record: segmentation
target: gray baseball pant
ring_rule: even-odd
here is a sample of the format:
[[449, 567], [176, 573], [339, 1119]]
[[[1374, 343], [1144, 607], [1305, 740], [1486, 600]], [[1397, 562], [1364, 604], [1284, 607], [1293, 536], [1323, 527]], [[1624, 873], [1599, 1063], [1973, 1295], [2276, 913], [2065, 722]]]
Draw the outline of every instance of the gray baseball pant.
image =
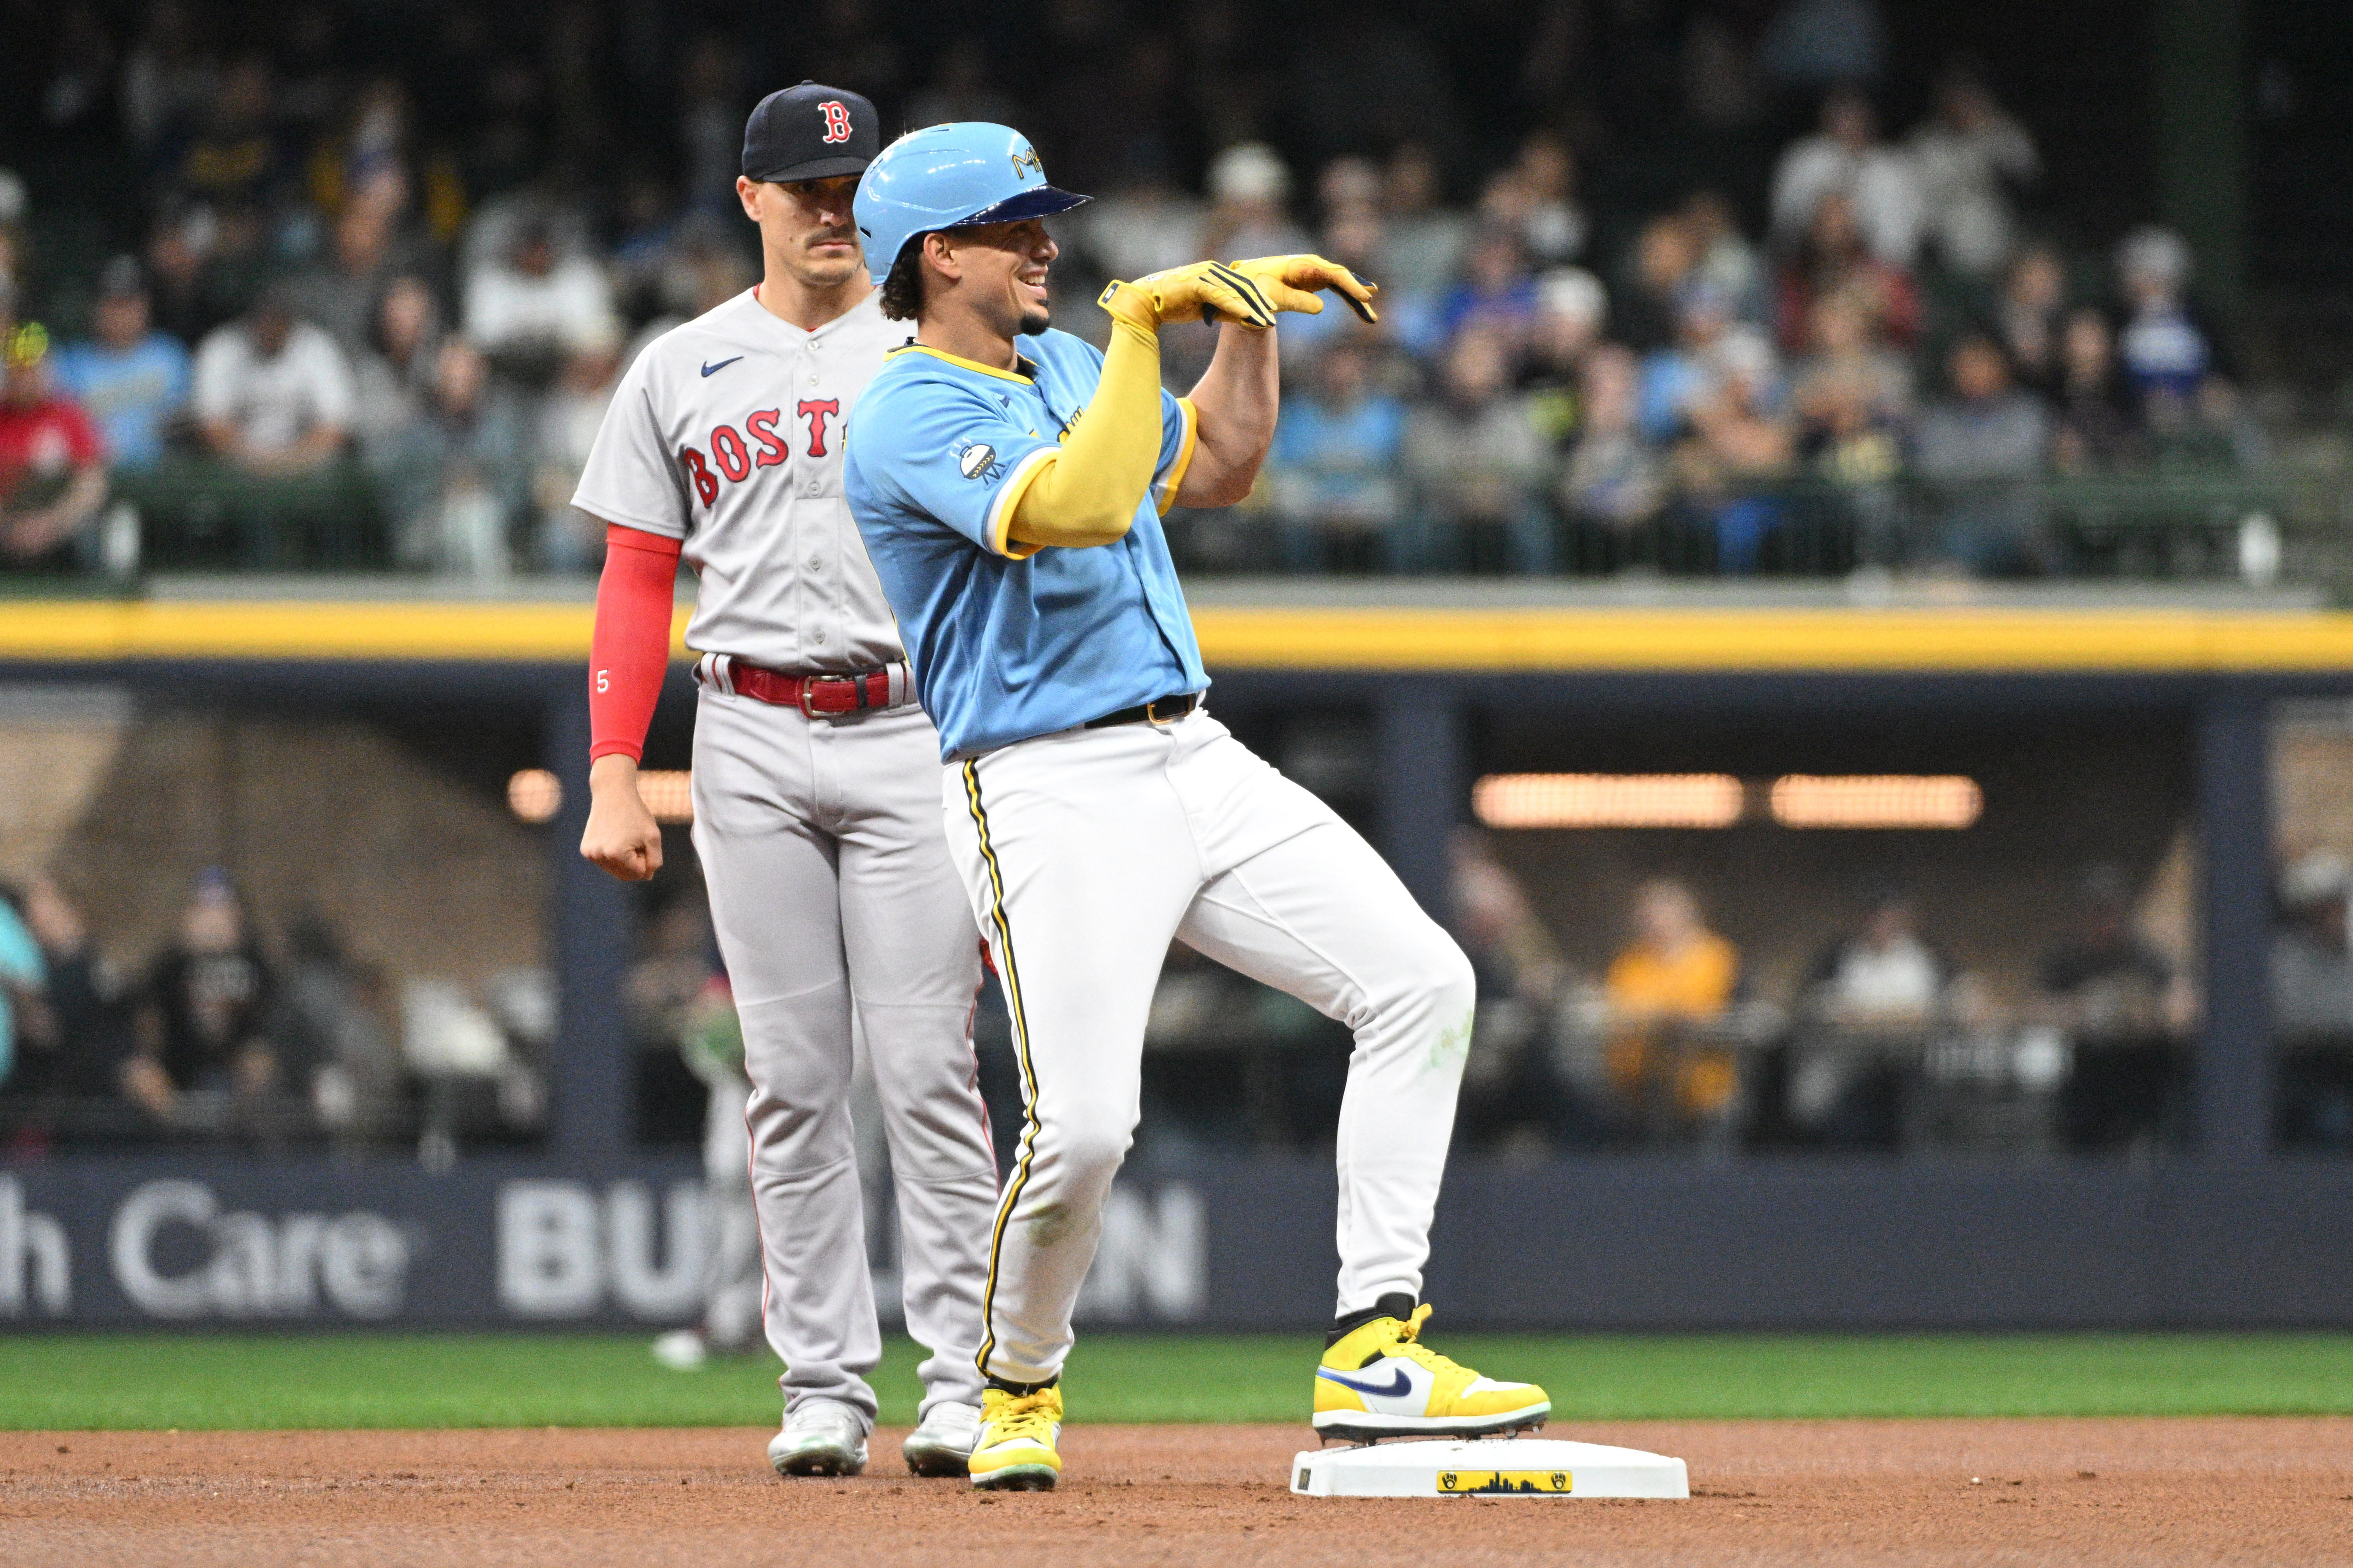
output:
[[786, 1412], [809, 1397], [839, 1401], [875, 1417], [877, 1400], [866, 1379], [881, 1356], [849, 1104], [853, 1068], [853, 1016], [872, 1065], [895, 1181], [906, 1327], [932, 1353], [920, 1364], [925, 1414], [941, 1402], [979, 1405], [979, 1305], [997, 1186], [969, 1033], [981, 975], [977, 932], [942, 835], [936, 731], [916, 707], [821, 719], [703, 686], [693, 745], [694, 839], [745, 1040], [752, 1179], [765, 1276], [767, 1340], [783, 1361]]

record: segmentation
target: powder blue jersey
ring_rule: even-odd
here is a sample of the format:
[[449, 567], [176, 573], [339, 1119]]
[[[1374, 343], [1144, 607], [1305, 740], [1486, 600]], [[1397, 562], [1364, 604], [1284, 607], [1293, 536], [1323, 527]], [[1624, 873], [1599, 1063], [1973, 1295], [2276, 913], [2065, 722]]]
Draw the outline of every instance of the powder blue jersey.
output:
[[849, 426], [844, 487], [850, 510], [900, 626], [923, 704], [940, 731], [944, 760], [973, 755], [1208, 684], [1159, 518], [1172, 501], [1194, 450], [1197, 415], [1190, 403], [1163, 392], [1161, 447], [1154, 481], [1124, 538], [1102, 547], [1032, 549], [1007, 537], [1016, 502], [1039, 466], [1066, 437], [1097, 390], [1103, 355], [1067, 331], [1017, 338], [1019, 374], [914, 344], [894, 351], [863, 392]]

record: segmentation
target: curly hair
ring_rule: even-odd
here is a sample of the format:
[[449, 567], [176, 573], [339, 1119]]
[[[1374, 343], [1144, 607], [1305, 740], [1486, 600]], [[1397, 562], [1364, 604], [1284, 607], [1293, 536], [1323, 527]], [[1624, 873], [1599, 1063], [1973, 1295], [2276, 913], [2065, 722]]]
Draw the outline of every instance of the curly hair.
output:
[[916, 235], [904, 244], [881, 288], [880, 309], [886, 318], [896, 321], [913, 321], [919, 314], [923, 299], [921, 267], [923, 249], [922, 235]]

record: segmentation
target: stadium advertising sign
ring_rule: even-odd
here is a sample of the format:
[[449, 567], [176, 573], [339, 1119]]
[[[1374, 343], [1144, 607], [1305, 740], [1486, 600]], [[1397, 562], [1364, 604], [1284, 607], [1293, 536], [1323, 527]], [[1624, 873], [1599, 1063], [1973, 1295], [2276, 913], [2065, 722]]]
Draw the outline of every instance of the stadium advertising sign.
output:
[[[436, 1175], [407, 1166], [132, 1163], [27, 1167], [0, 1177], [0, 1329], [138, 1324], [659, 1324], [686, 1321], [697, 1315], [711, 1229], [701, 1179], [684, 1162], [653, 1161], [605, 1173], [485, 1163]], [[1210, 1247], [1203, 1194], [1181, 1181], [1123, 1184], [1106, 1209], [1103, 1242], [1082, 1298], [1082, 1315], [1095, 1322], [1178, 1323], [1203, 1321], [1209, 1297]], [[873, 1239], [878, 1302], [895, 1311], [898, 1294], [895, 1240], [887, 1231]], [[892, 1212], [886, 1193], [869, 1211]]]

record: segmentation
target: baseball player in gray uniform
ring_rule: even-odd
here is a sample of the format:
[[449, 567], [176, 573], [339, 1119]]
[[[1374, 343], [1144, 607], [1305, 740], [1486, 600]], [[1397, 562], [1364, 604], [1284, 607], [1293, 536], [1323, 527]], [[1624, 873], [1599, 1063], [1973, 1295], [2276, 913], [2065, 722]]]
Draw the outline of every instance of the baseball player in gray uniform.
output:
[[573, 503], [608, 529], [591, 667], [593, 804], [581, 853], [624, 879], [649, 878], [660, 864], [660, 834], [636, 792], [637, 763], [669, 657], [672, 584], [681, 553], [700, 578], [688, 638], [699, 687], [692, 771], [693, 835], [744, 1035], [752, 1179], [765, 1274], [765, 1336], [785, 1364], [786, 1420], [768, 1454], [786, 1475], [853, 1474], [863, 1467], [878, 1402], [866, 1379], [881, 1356], [850, 1117], [854, 1022], [874, 1071], [898, 1194], [905, 1323], [926, 1348], [921, 1423], [903, 1450], [917, 1475], [964, 1475], [980, 1403], [979, 1302], [997, 1184], [969, 1036], [981, 974], [978, 938], [942, 835], [935, 729], [917, 705], [900, 636], [842, 495], [843, 427], [862, 388], [907, 331], [881, 317], [850, 216], [858, 174], [881, 147], [876, 111], [859, 95], [807, 82], [765, 98], [748, 120], [738, 195], [763, 236], [762, 284], [654, 341], [622, 377]]

